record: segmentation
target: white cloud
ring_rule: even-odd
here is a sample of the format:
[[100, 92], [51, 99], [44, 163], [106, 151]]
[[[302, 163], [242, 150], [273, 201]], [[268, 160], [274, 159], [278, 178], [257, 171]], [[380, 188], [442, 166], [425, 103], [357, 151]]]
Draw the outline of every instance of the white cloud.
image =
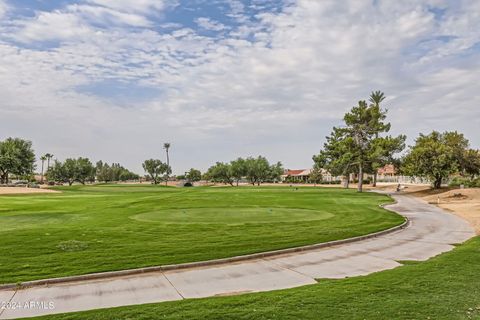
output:
[[[94, 29], [93, 25], [107, 27], [123, 26], [142, 27], [150, 27], [152, 23], [147, 16], [152, 15], [157, 15], [167, 8], [177, 6], [175, 1], [145, 0], [118, 0], [114, 1], [108, 0], [86, 0], [86, 4], [72, 4], [60, 9], [50, 12], [39, 11], [33, 18], [22, 19], [15, 22], [18, 31], [13, 36], [16, 40], [24, 42], [56, 40], [79, 40], [90, 36], [94, 33]], [[0, 17], [2, 12], [2, 2], [0, 2]]]
[[137, 14], [129, 13], [124, 12], [111, 9], [107, 7], [84, 5], [71, 5], [67, 7], [67, 12], [70, 12], [74, 14], [77, 14], [85, 20], [83, 21], [91, 22], [99, 24], [106, 26], [119, 25], [125, 25], [139, 27], [147, 27], [151, 25], [151, 23], [145, 16]]
[[203, 17], [199, 17], [201, 18], [198, 18], [194, 21], [202, 28], [208, 30], [217, 31], [221, 31], [226, 29], [226, 27], [224, 24], [220, 23], [209, 18]]
[[7, 3], [2, 0], [0, 0], [0, 19], [5, 15], [8, 9]]
[[123, 12], [143, 13], [141, 14], [159, 12], [163, 10], [169, 6], [175, 6], [177, 1], [157, 0], [86, 0], [87, 3], [98, 5], [118, 11]]
[[91, 34], [92, 32], [91, 28], [83, 22], [81, 18], [73, 13], [55, 11], [53, 12], [40, 12], [37, 16], [32, 19], [20, 21], [17, 22], [17, 26], [21, 29], [13, 37], [20, 41], [26, 42], [52, 40], [62, 40], [75, 38], [79, 40]]

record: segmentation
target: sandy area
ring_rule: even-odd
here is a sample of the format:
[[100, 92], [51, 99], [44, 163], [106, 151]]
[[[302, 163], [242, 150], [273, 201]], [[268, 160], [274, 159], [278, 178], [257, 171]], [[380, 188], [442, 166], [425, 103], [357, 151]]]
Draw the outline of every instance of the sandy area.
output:
[[[436, 205], [457, 215], [468, 221], [475, 229], [480, 236], [480, 188], [458, 189], [460, 188], [444, 188], [437, 190], [432, 190], [429, 186], [421, 185], [406, 185], [402, 192], [408, 194], [418, 197], [430, 203]], [[377, 188], [382, 190], [395, 191], [397, 185], [384, 185]]]
[[61, 191], [59, 191], [47, 189], [29, 188], [23, 187], [0, 187], [0, 195], [13, 194], [23, 194], [44, 193], [57, 193]]
[[432, 192], [432, 194], [425, 193], [423, 192], [419, 194], [422, 198], [430, 203], [438, 205], [438, 206], [454, 213], [470, 222], [474, 227], [478, 235], [480, 235], [480, 188], [474, 188], [470, 189], [458, 189], [446, 190], [440, 193], [436, 192]]

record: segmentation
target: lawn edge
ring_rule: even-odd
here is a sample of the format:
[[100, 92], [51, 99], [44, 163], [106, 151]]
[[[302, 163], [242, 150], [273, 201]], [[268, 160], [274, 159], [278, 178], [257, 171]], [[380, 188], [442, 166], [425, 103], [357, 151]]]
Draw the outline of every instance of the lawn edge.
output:
[[[104, 272], [81, 275], [36, 280], [17, 283], [3, 284], [0, 285], [0, 290], [14, 289], [18, 290], [33, 287], [90, 280], [94, 280], [119, 277], [123, 276], [143, 274], [147, 273], [168, 271], [210, 266], [239, 262], [300, 252], [313, 250], [361, 241], [392, 233], [404, 229], [408, 227], [410, 223], [409, 219], [402, 215], [405, 220], [402, 224], [383, 230], [360, 236], [303, 246], [276, 250], [224, 258], [202, 261], [178, 264], [165, 265]], [[390, 212], [399, 213], [384, 207], [398, 203], [391, 195], [388, 195], [394, 202], [381, 204], [379, 206]]]

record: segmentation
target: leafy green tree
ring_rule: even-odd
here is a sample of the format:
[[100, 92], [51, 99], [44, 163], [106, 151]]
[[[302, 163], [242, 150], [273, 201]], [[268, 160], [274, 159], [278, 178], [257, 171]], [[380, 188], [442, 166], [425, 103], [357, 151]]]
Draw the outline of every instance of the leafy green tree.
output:
[[74, 175], [72, 174], [70, 178], [70, 179], [67, 173], [63, 163], [57, 160], [55, 160], [53, 164], [53, 165], [48, 168], [47, 169], [46, 176], [48, 180], [48, 181], [52, 181], [64, 183], [70, 182], [68, 181], [71, 179], [73, 185], [74, 179], [73, 181]]
[[87, 182], [94, 182], [95, 180], [95, 168], [88, 158], [84, 158], [80, 157], [79, 158], [75, 160], [75, 179], [76, 181], [82, 183], [80, 184], [84, 184]]
[[379, 168], [383, 167], [388, 164], [392, 164], [397, 167], [398, 167], [399, 160], [394, 157], [398, 153], [405, 149], [405, 145], [406, 135], [400, 135], [396, 137], [388, 136], [374, 139], [371, 144], [371, 148], [369, 151], [369, 156], [370, 160], [369, 162], [371, 170], [370, 171], [374, 174], [374, 178], [373, 185], [375, 188], [377, 179], [377, 172]]
[[66, 159], [63, 163], [57, 160], [55, 161], [53, 166], [47, 171], [47, 175], [48, 179], [54, 181], [63, 183], [67, 183], [71, 186], [74, 182], [78, 182], [84, 184], [87, 182], [93, 182], [95, 178], [95, 168], [88, 158], [80, 157], [76, 159], [70, 158]]
[[103, 182], [107, 183], [111, 181], [113, 181], [113, 177], [112, 172], [108, 163], [103, 163], [102, 161], [98, 161], [96, 164], [96, 174], [97, 180]]
[[246, 170], [246, 177], [249, 182], [253, 185], [260, 185], [263, 179], [267, 177], [270, 166], [266, 158], [260, 156], [257, 158], [249, 157], [245, 160]]
[[137, 174], [130, 171], [129, 170], [122, 167], [122, 169], [118, 177], [118, 181], [124, 181], [135, 180], [139, 180], [140, 178], [141, 177]]
[[160, 160], [156, 159], [148, 159], [150, 160], [145, 160], [143, 164], [142, 165], [143, 169], [148, 173], [152, 181], [155, 185], [159, 183], [162, 179], [162, 176], [167, 176], [170, 172], [171, 174], [171, 170], [168, 164], [164, 163]]
[[322, 172], [320, 168], [313, 168], [313, 169], [310, 173], [309, 177], [309, 181], [315, 185], [321, 183], [323, 179], [323, 177]]
[[0, 142], [0, 183], [9, 183], [9, 174], [22, 175], [31, 175], [35, 167], [35, 155], [33, 150], [31, 141], [24, 140], [19, 138], [8, 138], [5, 140]]
[[277, 182], [279, 181], [281, 176], [284, 172], [284, 169], [282, 164], [280, 163], [282, 162], [278, 162], [270, 166], [269, 171], [269, 176], [268, 174], [267, 180], [273, 182]]
[[389, 136], [383, 139], [379, 139], [379, 134], [382, 132], [388, 132], [391, 127], [390, 123], [386, 123], [382, 120], [385, 120], [387, 111], [381, 108], [381, 104], [385, 99], [386, 97], [382, 91], [373, 91], [369, 97], [370, 107], [374, 115], [378, 117], [373, 117], [374, 123], [373, 124], [375, 133], [374, 135], [375, 139], [372, 144], [372, 148], [369, 152], [369, 156], [370, 160], [368, 164], [370, 165], [371, 171], [373, 174], [373, 186], [376, 187], [378, 169], [388, 164], [394, 164], [399, 161], [393, 158], [394, 155], [402, 151], [405, 147], [406, 136], [402, 135], [395, 137]]
[[247, 175], [247, 171], [246, 162], [244, 159], [239, 157], [239, 158], [230, 162], [231, 169], [232, 175], [235, 180], [237, 186], [239, 185], [239, 181], [244, 177]]
[[468, 175], [472, 180], [476, 176], [480, 175], [480, 150], [469, 149], [464, 151], [463, 160], [461, 164], [461, 168], [464, 175]]
[[196, 182], [201, 180], [202, 176], [201, 171], [193, 168], [192, 168], [187, 172], [186, 177], [186, 179], [192, 182]]
[[380, 103], [384, 100], [385, 96], [381, 91], [371, 93], [369, 105], [366, 101], [359, 101], [357, 106], [353, 107], [344, 117], [345, 126], [340, 128], [334, 127], [331, 135], [327, 138], [322, 151], [318, 155], [313, 158], [317, 167], [322, 167], [328, 170], [333, 174], [347, 176], [355, 169], [358, 174], [358, 191], [362, 193], [364, 172], [369, 172], [373, 173], [384, 163], [392, 159], [394, 154], [402, 150], [404, 146], [405, 136], [391, 137], [381, 137], [381, 134], [390, 131], [390, 123], [385, 122], [387, 111], [380, 107]]
[[345, 134], [345, 141], [351, 154], [355, 164], [358, 168], [358, 191], [362, 193], [363, 185], [364, 170], [369, 160], [372, 142], [380, 132], [386, 131], [387, 126], [383, 124], [383, 121], [386, 117], [386, 111], [380, 110], [373, 106], [368, 106], [365, 101], [359, 101], [358, 106], [354, 107], [349, 113], [345, 114], [344, 119], [346, 126], [343, 130]]
[[217, 162], [216, 164], [212, 166], [207, 170], [206, 177], [211, 181], [219, 183], [229, 184], [233, 186], [234, 176], [233, 178], [232, 172], [232, 168], [230, 164], [221, 162]]
[[238, 181], [245, 176], [252, 185], [259, 185], [263, 182], [270, 181], [274, 182], [279, 180], [284, 171], [281, 162], [271, 165], [265, 157], [260, 156], [256, 158], [250, 157], [245, 159], [239, 158], [228, 163], [218, 162], [214, 165], [210, 167], [206, 173], [204, 178], [209, 181], [225, 183], [233, 186], [235, 181], [238, 187]]
[[245, 160], [246, 173], [246, 177], [249, 182], [253, 185], [259, 185], [264, 182], [269, 181], [273, 182], [278, 180], [283, 172], [283, 168], [281, 163], [279, 162], [271, 166], [266, 158], [262, 156], [258, 156], [257, 158], [250, 157]]
[[322, 168], [326, 170], [334, 176], [345, 176], [345, 183], [344, 187], [348, 188], [349, 184], [349, 177], [356, 169], [354, 162], [353, 156], [350, 152], [350, 149], [344, 138], [344, 133], [342, 129], [334, 127], [330, 135], [326, 137], [326, 141], [323, 148], [318, 155], [313, 155], [314, 167], [318, 169]]
[[465, 151], [468, 147], [468, 141], [463, 135], [456, 132], [447, 132], [441, 133], [434, 131], [427, 135], [422, 134], [415, 140], [415, 145], [410, 147], [408, 154], [404, 157], [402, 165], [402, 172], [407, 175], [425, 177], [431, 180], [435, 189], [441, 188], [442, 181], [449, 176], [460, 171]]

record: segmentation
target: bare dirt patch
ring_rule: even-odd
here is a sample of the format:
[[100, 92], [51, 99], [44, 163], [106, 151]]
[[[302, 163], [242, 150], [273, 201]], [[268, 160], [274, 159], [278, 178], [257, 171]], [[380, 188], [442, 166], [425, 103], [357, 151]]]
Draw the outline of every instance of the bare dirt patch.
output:
[[450, 211], [470, 222], [474, 227], [477, 233], [480, 234], [480, 188], [472, 188], [470, 189], [457, 189], [443, 190], [443, 192], [437, 192], [429, 195], [428, 193], [422, 196], [423, 199], [431, 203], [434, 203], [440, 207]]
[[[466, 189], [454, 188], [444, 188], [435, 190], [426, 185], [405, 185], [401, 193], [409, 194], [418, 197], [431, 204], [436, 205], [457, 215], [468, 221], [475, 229], [480, 236], [480, 188], [470, 188]], [[396, 186], [382, 186], [381, 190], [395, 191]]]
[[48, 189], [38, 188], [15, 187], [0, 187], [0, 195], [20, 194], [24, 194], [45, 193], [59, 193], [60, 191]]

